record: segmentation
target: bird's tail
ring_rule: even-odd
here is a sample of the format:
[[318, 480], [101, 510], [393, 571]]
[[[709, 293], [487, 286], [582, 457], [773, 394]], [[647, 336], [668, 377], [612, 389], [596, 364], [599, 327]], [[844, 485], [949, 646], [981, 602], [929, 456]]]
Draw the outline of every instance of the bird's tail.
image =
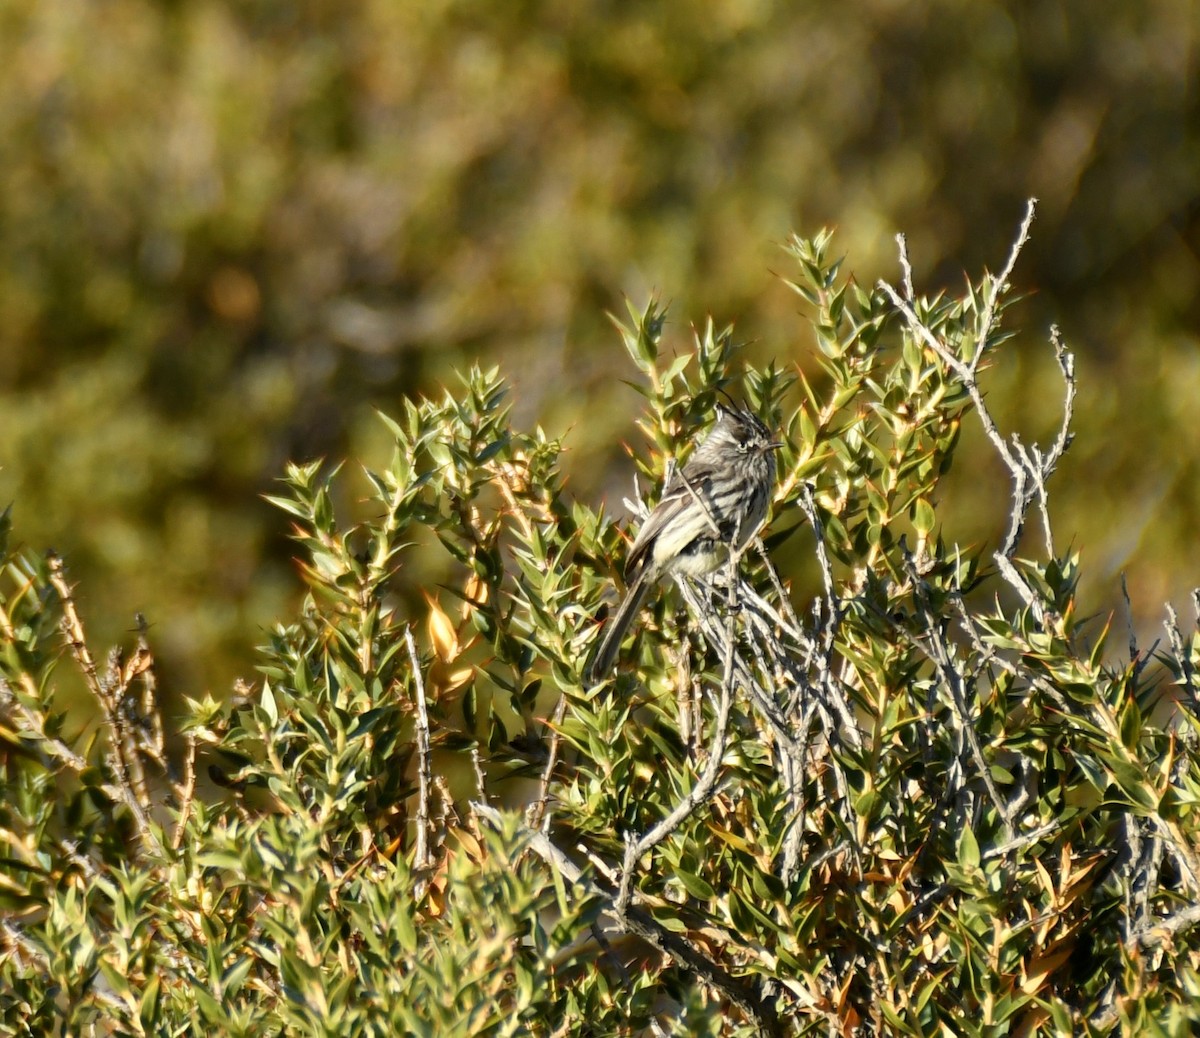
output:
[[614, 617], [609, 621], [598, 649], [588, 669], [587, 676], [589, 683], [596, 684], [603, 680], [612, 668], [618, 651], [630, 624], [637, 614], [652, 582], [648, 578], [647, 568], [643, 568], [638, 574], [629, 588]]

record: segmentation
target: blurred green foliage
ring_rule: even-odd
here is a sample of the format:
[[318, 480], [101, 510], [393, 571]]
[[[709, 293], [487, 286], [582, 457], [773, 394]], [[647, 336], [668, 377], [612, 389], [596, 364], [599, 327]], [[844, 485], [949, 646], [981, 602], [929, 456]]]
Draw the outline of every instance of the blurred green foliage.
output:
[[[734, 319], [758, 358], [815, 354], [811, 338], [779, 340], [795, 301], [771, 276], [789, 231], [834, 223], [863, 278], [894, 272], [893, 232], [907, 230], [919, 278], [946, 282], [996, 256], [1025, 196], [1044, 202], [1019, 276], [1042, 287], [1024, 322], [1035, 327], [1053, 314], [1089, 369], [1079, 410], [1082, 448], [1070, 458], [1057, 505], [1088, 552], [1101, 601], [1112, 600], [1113, 574], [1131, 558], [1135, 602], [1180, 596], [1177, 573], [1197, 570], [1193, 516], [1200, 510], [1197, 323], [1200, 316], [1200, 122], [1195, 5], [1187, 0], [861, 2], [850, 7], [809, 2], [495, 4], [232, 0], [0, 3], [0, 498], [20, 500], [16, 527], [27, 544], [60, 548], [86, 583], [85, 610], [107, 618], [149, 613], [163, 662], [189, 685], [220, 685], [249, 662], [245, 629], [267, 624], [296, 588], [276, 519], [260, 501], [287, 458], [379, 455], [388, 447], [368, 409], [449, 379], [450, 366], [499, 361], [514, 375], [517, 414], [568, 433], [568, 465], [578, 493], [615, 498], [628, 479], [605, 482], [636, 409], [604, 311], [658, 287], [677, 322]], [[996, 410], [1022, 424], [1053, 369], [1019, 353], [989, 387]], [[995, 537], [990, 507], [966, 489], [951, 515], [962, 538]], [[667, 344], [689, 339], [678, 325], [667, 329]]]

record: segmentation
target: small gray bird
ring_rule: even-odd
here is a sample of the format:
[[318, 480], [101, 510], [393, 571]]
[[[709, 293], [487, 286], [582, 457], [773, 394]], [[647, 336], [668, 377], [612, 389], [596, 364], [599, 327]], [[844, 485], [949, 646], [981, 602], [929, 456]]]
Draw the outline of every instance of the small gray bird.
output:
[[718, 421], [682, 469], [674, 474], [663, 495], [642, 526], [628, 554], [625, 571], [628, 590], [615, 616], [610, 622], [586, 676], [593, 684], [603, 680], [611, 669], [622, 639], [650, 588], [666, 575], [704, 576], [716, 570], [727, 559], [731, 543], [739, 550], [757, 533], [766, 518], [776, 475], [774, 451], [783, 445], [771, 438], [768, 430], [758, 417], [748, 411], [717, 406]]

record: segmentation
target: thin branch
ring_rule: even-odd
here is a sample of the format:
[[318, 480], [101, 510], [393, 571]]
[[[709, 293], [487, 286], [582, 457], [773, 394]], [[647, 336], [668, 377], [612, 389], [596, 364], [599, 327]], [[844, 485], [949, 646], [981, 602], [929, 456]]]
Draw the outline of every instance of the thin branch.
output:
[[[685, 938], [667, 929], [644, 910], [634, 905], [627, 905], [624, 911], [618, 911], [614, 901], [614, 893], [584, 875], [583, 871], [543, 833], [520, 825], [518, 831], [527, 842], [528, 848], [571, 883], [580, 887], [586, 895], [599, 899], [608, 914], [618, 921], [620, 927], [641, 937], [670, 958], [681, 968], [692, 973], [718, 991], [754, 1021], [765, 1036], [783, 1035], [775, 1010], [753, 983], [735, 977]], [[472, 803], [472, 809], [498, 830], [503, 824], [503, 815], [489, 805]]]
[[944, 633], [936, 627], [932, 605], [923, 592], [924, 586], [911, 556], [905, 551], [905, 562], [914, 597], [920, 603], [919, 614], [925, 626], [925, 637], [911, 639], [933, 663], [942, 682], [949, 692], [958, 721], [967, 743], [978, 775], [983, 782], [993, 804], [1003, 822], [1005, 839], [1011, 838], [1015, 822], [1008, 804], [1000, 794], [991, 773], [990, 767], [984, 757], [973, 722], [969, 716], [963, 686], [963, 675], [954, 666]]
[[970, 370], [974, 375], [987, 348], [989, 337], [996, 324], [996, 307], [999, 300], [1008, 290], [1010, 278], [1021, 253], [1028, 241], [1037, 206], [1037, 198], [1029, 198], [1027, 202], [1026, 213], [1006, 262], [999, 275], [989, 278], [991, 290], [980, 327], [974, 355], [970, 363]]
[[[772, 701], [767, 690], [751, 671], [750, 666], [735, 653], [733, 661], [736, 683], [747, 692], [775, 737], [790, 749], [795, 748], [795, 740], [777, 705]], [[701, 631], [708, 642], [725, 659], [732, 643], [725, 639], [724, 628], [712, 615], [711, 611], [696, 590], [696, 586], [686, 580], [679, 580], [678, 584], [685, 601], [696, 618]]]
[[405, 626], [405, 638], [410, 660], [417, 712], [416, 729], [418, 757], [418, 801], [414, 865], [418, 869], [425, 869], [431, 861], [429, 845], [429, 799], [431, 779], [429, 724], [426, 706], [424, 685], [420, 662], [410, 626]]
[[[804, 628], [792, 607], [792, 598], [786, 591], [773, 562], [767, 552], [767, 546], [763, 544], [761, 536], [754, 538], [754, 548], [767, 570], [767, 574], [770, 578], [770, 584], [775, 590], [775, 595], [784, 610], [784, 615], [787, 619], [787, 627], [796, 641], [809, 641]], [[751, 587], [749, 591], [756, 604], [766, 605], [766, 600]]]
[[[64, 636], [84, 676], [89, 690], [105, 710], [106, 715], [113, 713], [109, 695], [102, 683], [94, 660], [86, 643], [84, 629], [75, 604], [73, 589], [66, 580], [62, 558], [51, 551], [47, 557], [50, 581], [59, 596], [63, 616], [61, 625]], [[115, 718], [110, 718], [111, 723], [115, 724]]]
[[960, 380], [970, 396], [988, 438], [993, 444], [1006, 466], [1014, 475], [1026, 472], [1023, 464], [1013, 453], [1010, 445], [1000, 432], [987, 408], [973, 368], [958, 357], [920, 320], [912, 306], [900, 296], [890, 284], [880, 279], [876, 284], [888, 297], [905, 318], [912, 334], [932, 350]]
[[669, 814], [637, 839], [626, 833], [626, 848], [616, 905], [619, 918], [628, 907], [634, 870], [639, 859], [675, 832], [687, 817], [712, 795], [723, 762], [728, 736], [729, 717], [733, 699], [734, 663], [734, 626], [736, 618], [739, 552], [730, 550], [728, 562], [728, 594], [725, 636], [725, 658], [713, 737], [705, 767], [695, 784]]
[[470, 748], [470, 756], [472, 767], [473, 775], [475, 779], [477, 792], [480, 799], [486, 801], [487, 797], [486, 790], [486, 779], [477, 743]]
[[146, 753], [166, 771], [164, 730], [161, 711], [157, 703], [158, 686], [154, 660], [149, 643], [149, 628], [145, 616], [140, 612], [134, 615], [138, 633], [138, 640], [134, 657], [127, 666], [122, 680], [127, 687], [134, 678], [140, 678], [142, 685], [141, 720], [146, 726], [145, 730], [139, 728], [139, 742]]
[[[1187, 698], [1189, 708], [1194, 714], [1197, 710], [1197, 695], [1195, 674], [1190, 653], [1185, 647], [1179, 624], [1178, 616], [1172, 604], [1167, 603], [1166, 610], [1168, 619], [1165, 624], [1173, 655], [1178, 664], [1180, 676]], [[1122, 575], [1122, 585], [1124, 589], [1125, 580]]]
[[1068, 827], [1074, 820], [1065, 821], [1056, 819], [1031, 831], [1015, 836], [999, 844], [992, 846], [981, 854], [981, 859], [985, 861], [1002, 856], [1035, 843], [1045, 837]]
[[179, 812], [172, 838], [172, 848], [178, 850], [189, 818], [195, 790], [196, 780], [195, 765], [197, 749], [197, 737], [192, 731], [186, 735], [186, 750], [184, 760], [184, 773], [182, 783], [176, 787], [179, 798]]
[[[561, 736], [560, 732], [565, 715], [566, 695], [560, 693], [550, 725], [550, 736], [547, 760], [540, 781], [538, 798], [527, 808], [526, 822], [532, 829], [544, 825], [548, 832], [550, 818], [547, 809], [553, 775], [557, 762]], [[484, 796], [481, 784], [480, 797]]]
[[1167, 917], [1154, 920], [1132, 932], [1126, 943], [1130, 949], [1139, 944], [1145, 948], [1151, 948], [1171, 942], [1177, 934], [1200, 923], [1200, 905], [1194, 904]]
[[[998, 302], [1008, 289], [1008, 282], [1018, 257], [1027, 241], [1036, 209], [1036, 199], [1029, 199], [1025, 216], [1004, 268], [998, 276], [989, 277], [988, 299], [980, 321], [973, 354], [968, 361], [961, 358], [920, 320], [910, 299], [905, 298], [884, 280], [877, 283], [904, 317], [913, 336], [933, 351], [959, 379], [970, 398], [987, 437], [991, 441], [1013, 480], [1012, 499], [1008, 528], [1001, 547], [993, 556], [1002, 576], [1015, 590], [1041, 623], [1045, 621], [1045, 605], [1012, 563], [1032, 503], [1037, 499], [1041, 511], [1048, 552], [1054, 554], [1045, 484], [1071, 441], [1070, 425], [1073, 414], [1075, 387], [1073, 356], [1066, 348], [1057, 328], [1051, 328], [1051, 340], [1066, 387], [1063, 418], [1056, 440], [1045, 454], [1039, 448], [1025, 449], [1016, 433], [1008, 440], [1001, 433], [988, 409], [977, 377], [979, 365], [998, 320]], [[907, 267], [907, 255], [902, 255], [902, 268]]]
[[900, 264], [902, 269], [902, 278], [901, 282], [905, 297], [908, 301], [913, 301], [915, 297], [912, 268], [908, 252], [906, 235], [902, 232], [896, 234], [895, 239], [897, 244]]
[[824, 586], [825, 617], [820, 636], [820, 651], [814, 659], [818, 674], [818, 686], [827, 692], [841, 720], [840, 736], [845, 736], [851, 747], [862, 748], [862, 736], [852, 708], [841, 692], [838, 680], [832, 671], [837, 634], [842, 618], [840, 599], [837, 593], [831, 562], [825, 544], [822, 526], [811, 486], [805, 485], [802, 489], [800, 504], [814, 532], [816, 551]]

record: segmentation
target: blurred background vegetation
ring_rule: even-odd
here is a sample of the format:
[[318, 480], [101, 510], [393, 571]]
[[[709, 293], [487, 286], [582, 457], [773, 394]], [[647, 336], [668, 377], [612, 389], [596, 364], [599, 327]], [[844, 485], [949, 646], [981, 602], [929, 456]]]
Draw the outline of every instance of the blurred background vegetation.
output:
[[[1016, 281], [1037, 289], [1015, 322], [1038, 333], [1012, 344], [989, 389], [997, 413], [1028, 437], [1046, 433], [1061, 395], [1043, 330], [1056, 320], [1081, 361], [1076, 444], [1056, 478], [1057, 526], [1084, 550], [1085, 601], [1112, 608], [1123, 568], [1145, 623], [1200, 581], [1200, 421], [1200, 21], [1194, 0], [865, 1], [850, 5], [765, 0], [542, 3], [234, 0], [2, 0], [0, 33], [0, 502], [14, 501], [17, 540], [66, 554], [94, 635], [120, 639], [140, 609], [150, 617], [156, 654], [176, 689], [224, 688], [252, 666], [252, 646], [298, 594], [285, 518], [262, 501], [288, 458], [386, 458], [387, 435], [371, 408], [395, 412], [402, 394], [433, 391], [471, 360], [500, 364], [513, 381], [517, 423], [566, 433], [576, 494], [618, 505], [632, 472], [620, 443], [641, 445], [633, 426], [641, 401], [622, 381], [634, 374], [604, 313], [658, 291], [670, 302], [676, 346], [689, 347], [689, 321], [734, 321], [753, 354], [812, 369], [813, 346], [796, 314], [781, 242], [831, 223], [860, 280], [897, 276], [894, 233], [907, 232], [919, 287], [929, 292], [1003, 258], [1029, 195], [1042, 205]], [[974, 494], [971, 483], [993, 463], [984, 446], [953, 474], [955, 540], [996, 538], [996, 481]]]

